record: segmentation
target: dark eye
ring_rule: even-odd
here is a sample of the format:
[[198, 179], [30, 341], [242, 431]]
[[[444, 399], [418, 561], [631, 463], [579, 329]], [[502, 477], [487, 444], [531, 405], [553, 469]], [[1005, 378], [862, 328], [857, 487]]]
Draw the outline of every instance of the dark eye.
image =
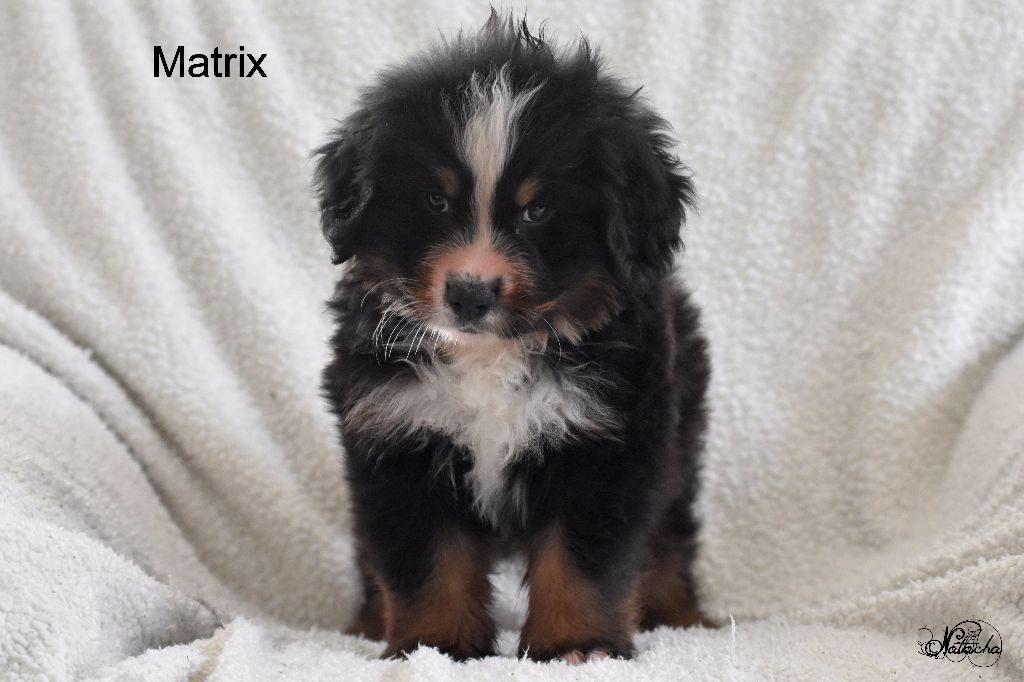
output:
[[522, 222], [531, 224], [542, 223], [549, 219], [553, 213], [552, 209], [544, 204], [536, 203], [530, 205], [524, 209], [520, 217]]
[[434, 213], [448, 213], [451, 207], [449, 199], [443, 194], [434, 192], [426, 193], [424, 199], [427, 207]]

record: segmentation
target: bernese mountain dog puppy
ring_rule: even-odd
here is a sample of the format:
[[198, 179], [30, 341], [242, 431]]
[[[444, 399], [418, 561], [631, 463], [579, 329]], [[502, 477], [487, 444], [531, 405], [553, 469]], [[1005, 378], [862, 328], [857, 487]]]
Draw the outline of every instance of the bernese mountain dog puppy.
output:
[[525, 556], [529, 599], [519, 652], [536, 660], [631, 656], [636, 628], [700, 623], [691, 574], [697, 527], [693, 508], [705, 420], [709, 363], [696, 309], [671, 271], [686, 211], [695, 198], [688, 172], [671, 152], [666, 123], [633, 91], [609, 75], [586, 40], [558, 49], [522, 23], [493, 15], [479, 34], [462, 35], [399, 67], [385, 70], [315, 157], [322, 226], [336, 263], [350, 261], [329, 304], [337, 324], [322, 385], [340, 424], [366, 599], [352, 632], [387, 641], [386, 657], [429, 645], [460, 659], [493, 654], [496, 630], [489, 611], [491, 563], [511, 551]]

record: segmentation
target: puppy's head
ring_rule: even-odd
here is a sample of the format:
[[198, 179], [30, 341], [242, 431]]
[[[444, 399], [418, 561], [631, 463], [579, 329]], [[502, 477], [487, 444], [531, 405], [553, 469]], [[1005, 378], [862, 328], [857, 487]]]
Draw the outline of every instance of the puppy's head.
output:
[[670, 152], [665, 123], [634, 93], [607, 75], [586, 42], [557, 51], [525, 26], [493, 15], [479, 35], [462, 36], [401, 67], [386, 71], [318, 154], [316, 181], [321, 203], [323, 230], [338, 263], [353, 258], [353, 275], [405, 315], [438, 332], [469, 338], [475, 336], [523, 337], [553, 333], [573, 341], [609, 322], [624, 294], [645, 289], [664, 277], [680, 244], [679, 231], [694, 192], [685, 171]]

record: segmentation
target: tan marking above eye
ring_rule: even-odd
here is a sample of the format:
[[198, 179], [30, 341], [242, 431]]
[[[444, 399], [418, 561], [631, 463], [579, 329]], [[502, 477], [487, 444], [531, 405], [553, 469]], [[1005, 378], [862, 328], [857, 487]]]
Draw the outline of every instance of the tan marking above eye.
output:
[[540, 180], [535, 177], [531, 177], [522, 182], [517, 189], [515, 196], [515, 201], [520, 208], [524, 208], [534, 200], [539, 193], [542, 187]]
[[457, 195], [459, 188], [459, 179], [455, 170], [451, 167], [443, 166], [435, 170], [437, 176], [445, 193], [449, 198], [453, 198]]

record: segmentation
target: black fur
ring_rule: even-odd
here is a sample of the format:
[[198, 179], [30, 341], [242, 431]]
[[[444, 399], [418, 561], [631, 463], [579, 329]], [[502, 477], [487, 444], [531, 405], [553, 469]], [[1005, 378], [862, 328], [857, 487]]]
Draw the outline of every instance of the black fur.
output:
[[[445, 434], [424, 429], [411, 436], [392, 438], [341, 428], [358, 538], [371, 607], [382, 589], [413, 604], [432, 579], [439, 543], [453, 532], [483, 547], [532, 551], [557, 526], [576, 570], [613, 607], [630, 597], [647, 567], [656, 530], [668, 527], [655, 541], [677, 543], [691, 560], [698, 526], [691, 510], [697, 487], [709, 364], [696, 310], [670, 273], [687, 207], [695, 200], [690, 178], [671, 152], [665, 124], [636, 93], [608, 75], [586, 41], [560, 52], [522, 25], [494, 18], [479, 35], [462, 36], [405, 65], [386, 71], [318, 154], [317, 179], [325, 235], [338, 262], [353, 260], [329, 305], [338, 323], [331, 342], [335, 357], [324, 373], [322, 386], [341, 422], [362, 396], [392, 381], [416, 382], [416, 366], [448, 361], [401, 326], [402, 316], [381, 320], [388, 301], [408, 282], [420, 282], [430, 251], [468, 228], [475, 209], [464, 193], [452, 199], [451, 213], [436, 215], [424, 207], [423, 194], [438, 191], [436, 167], [454, 168], [461, 188], [472, 187], [473, 176], [454, 144], [460, 132], [449, 112], [472, 74], [488, 75], [504, 64], [515, 92], [543, 84], [521, 122], [519, 140], [497, 186], [493, 223], [511, 257], [524, 264], [533, 291], [493, 334], [509, 338], [532, 335], [546, 340], [530, 357], [558, 377], [591, 372], [597, 379], [589, 385], [621, 426], [614, 432], [581, 430], [556, 446], [541, 443], [506, 469], [506, 485], [521, 485], [526, 503], [522, 510], [504, 509], [496, 521], [479, 515], [467, 479], [473, 455]], [[559, 335], [528, 313], [579, 285], [585, 276], [604, 282], [611, 298], [578, 305], [562, 315], [564, 324], [579, 331], [575, 339]], [[623, 657], [631, 654], [630, 625], [582, 641], [522, 642], [522, 648], [536, 658], [548, 658], [573, 650], [602, 649]], [[542, 177], [541, 198], [555, 213], [540, 229], [516, 219], [515, 190], [526, 177]], [[422, 641], [463, 657], [492, 653], [492, 625], [463, 641]], [[381, 328], [402, 351], [387, 358], [372, 334]], [[415, 646], [415, 640], [390, 642], [392, 654]], [[364, 632], [395, 638], [386, 628]], [[680, 579], [692, 586], [687, 566]]]

